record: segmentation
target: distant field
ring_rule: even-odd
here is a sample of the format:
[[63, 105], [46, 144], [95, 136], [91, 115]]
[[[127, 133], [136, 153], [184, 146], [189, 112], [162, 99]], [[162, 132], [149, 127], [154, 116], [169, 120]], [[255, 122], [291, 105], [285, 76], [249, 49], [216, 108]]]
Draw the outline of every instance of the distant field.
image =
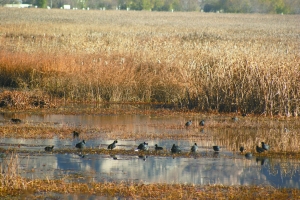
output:
[[[177, 12], [97, 11], [27, 9], [0, 8], [0, 84], [4, 87], [25, 91], [39, 91], [41, 97], [56, 97], [71, 101], [124, 102], [160, 102], [173, 104], [180, 107], [194, 108], [200, 110], [226, 112], [235, 111], [271, 115], [298, 115], [300, 102], [300, 28], [299, 15], [225, 14], [189, 12]], [[8, 102], [11, 96], [2, 94], [0, 100]]]

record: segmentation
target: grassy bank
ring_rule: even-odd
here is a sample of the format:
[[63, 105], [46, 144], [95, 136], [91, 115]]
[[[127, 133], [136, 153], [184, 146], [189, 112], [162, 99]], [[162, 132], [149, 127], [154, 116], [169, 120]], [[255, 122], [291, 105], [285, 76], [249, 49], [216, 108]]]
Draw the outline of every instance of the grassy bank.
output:
[[0, 49], [0, 86], [23, 90], [37, 90], [49, 96], [50, 101], [56, 98], [72, 101], [117, 102], [158, 102], [169, 103], [179, 107], [192, 108], [204, 111], [230, 112], [235, 111], [273, 115], [297, 116], [299, 112], [300, 65], [299, 48], [299, 16], [226, 14], [198, 13], [173, 13], [106, 11], [79, 11], [24, 9], [11, 9], [1, 8]]

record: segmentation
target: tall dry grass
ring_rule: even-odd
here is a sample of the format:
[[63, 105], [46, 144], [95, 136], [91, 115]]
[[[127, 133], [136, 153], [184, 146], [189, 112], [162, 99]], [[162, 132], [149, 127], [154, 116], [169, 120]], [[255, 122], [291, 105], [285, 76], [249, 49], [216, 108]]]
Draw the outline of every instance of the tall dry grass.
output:
[[9, 9], [1, 8], [0, 47], [0, 84], [5, 87], [11, 87], [25, 89], [39, 89], [52, 96], [74, 101], [145, 102], [161, 102], [173, 104], [180, 107], [195, 108], [199, 110], [226, 112], [235, 111], [274, 115], [297, 116], [299, 112], [300, 64], [299, 53], [300, 39], [299, 16], [226, 14], [142, 12], [104, 11], [74, 11], [27, 9]]

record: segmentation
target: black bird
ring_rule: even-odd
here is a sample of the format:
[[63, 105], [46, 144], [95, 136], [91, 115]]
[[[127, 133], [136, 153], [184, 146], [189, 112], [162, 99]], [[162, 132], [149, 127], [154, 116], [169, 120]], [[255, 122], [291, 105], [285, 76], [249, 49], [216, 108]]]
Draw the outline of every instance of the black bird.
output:
[[74, 146], [79, 149], [83, 149], [86, 143], [85, 140], [81, 140], [83, 141], [78, 143]]
[[181, 151], [180, 147], [174, 144], [173, 145], [171, 149], [171, 152], [174, 153], [181, 153]]
[[240, 151], [242, 154], [244, 150], [246, 150], [242, 145], [240, 148]]
[[243, 113], [242, 116], [245, 117], [247, 116], [247, 113]]
[[190, 120], [184, 124], [186, 125], [184, 126], [188, 127], [192, 125], [192, 120]]
[[196, 152], [198, 149], [198, 147], [196, 143], [191, 147], [191, 152]]
[[163, 147], [159, 147], [156, 143], [155, 145], [155, 150], [163, 150]]
[[112, 150], [113, 149], [116, 147], [116, 143], [118, 143], [118, 141], [116, 139], [112, 144], [108, 145], [108, 149]]
[[45, 146], [45, 151], [52, 151], [54, 147], [55, 146], [47, 146], [46, 148]]
[[200, 126], [204, 126], [205, 124], [205, 120], [201, 120], [199, 123]]
[[262, 148], [258, 146], [256, 146], [256, 151], [259, 153], [263, 153], [265, 150]]
[[263, 150], [264, 149], [265, 150], [269, 150], [270, 146], [269, 148], [269, 145], [268, 145], [263, 142], [261, 142]]
[[80, 133], [75, 131], [73, 131], [73, 136], [74, 140], [75, 138], [79, 138]]
[[213, 146], [213, 150], [217, 152], [221, 150], [219, 149], [222, 147], [218, 146]]
[[245, 155], [246, 159], [251, 159], [252, 157], [252, 153], [247, 152]]
[[17, 118], [13, 118], [12, 117], [11, 122], [16, 123], [21, 123], [21, 120]]
[[139, 150], [141, 150], [145, 151], [149, 150], [149, 148], [148, 143], [144, 142], [145, 143], [141, 143], [137, 148]]

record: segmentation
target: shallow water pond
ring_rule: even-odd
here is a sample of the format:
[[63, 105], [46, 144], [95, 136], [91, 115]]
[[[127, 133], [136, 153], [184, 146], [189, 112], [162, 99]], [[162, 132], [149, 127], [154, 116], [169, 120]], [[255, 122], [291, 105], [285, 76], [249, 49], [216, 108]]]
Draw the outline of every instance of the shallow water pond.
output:
[[79, 153], [57, 154], [46, 153], [40, 154], [19, 154], [18, 158], [19, 162], [19, 169], [22, 176], [30, 178], [49, 179], [60, 179], [64, 177], [65, 181], [76, 182], [88, 182], [93, 181], [97, 182], [108, 181], [112, 181], [116, 182], [125, 180], [129, 181], [149, 183], [182, 183], [205, 184], [244, 185], [271, 185], [275, 187], [300, 188], [299, 171], [300, 161], [279, 159], [264, 157], [254, 157], [251, 159], [247, 159], [242, 155], [223, 152], [218, 153], [202, 151], [197, 153], [203, 154], [201, 158], [164, 157], [154, 156], [96, 155], [97, 154], [83, 156]]
[[[19, 153], [19, 169], [22, 176], [30, 178], [52, 179], [63, 178], [69, 182], [112, 181], [129, 181], [151, 183], [184, 183], [207, 184], [242, 185], [271, 185], [275, 187], [300, 188], [299, 170], [300, 160], [294, 159], [277, 159], [269, 157], [267, 153], [259, 156], [254, 156], [250, 159], [246, 159], [244, 155], [237, 152], [240, 144], [246, 145], [247, 151], [253, 152], [256, 144], [260, 142], [257, 138], [250, 140], [244, 136], [253, 132], [264, 134], [271, 131], [269, 130], [250, 127], [238, 130], [232, 127], [231, 123], [243, 123], [247, 125], [247, 120], [241, 117], [238, 122], [233, 122], [230, 116], [211, 116], [201, 115], [189, 117], [178, 115], [174, 116], [146, 115], [137, 114], [125, 115], [112, 114], [108, 115], [72, 115], [50, 114], [41, 115], [21, 113], [17, 115], [2, 113], [0, 117], [0, 125], [4, 126], [9, 123], [11, 118], [22, 118], [22, 123], [33, 124], [45, 123], [52, 127], [60, 128], [67, 127], [78, 129], [83, 127], [87, 130], [98, 127], [99, 132], [93, 132], [94, 137], [86, 140], [86, 148], [106, 148], [114, 139], [118, 139], [117, 149], [135, 150], [138, 144], [147, 141], [152, 151], [154, 150], [154, 145], [158, 144], [168, 151], [174, 143], [180, 146], [183, 152], [189, 152], [192, 145], [197, 142], [199, 149], [197, 153], [201, 155], [193, 157], [151, 156], [152, 155], [141, 157], [129, 155], [109, 155], [87, 154], [83, 155], [75, 148], [75, 144], [81, 141], [89, 132], [77, 139], [73, 139], [71, 131], [68, 139], [60, 139], [56, 136], [50, 139], [44, 139], [0, 138], [0, 148], [14, 148], [27, 151], [27, 153]], [[57, 154], [44, 152], [44, 148], [53, 144], [55, 149], [74, 149], [73, 153]], [[200, 119], [207, 119], [207, 123], [228, 123], [226, 128], [202, 127], [198, 126]], [[276, 124], [276, 130], [271, 130], [279, 133], [284, 133], [284, 128], [292, 126], [283, 121], [269, 122]], [[118, 134], [130, 133], [137, 136], [141, 133], [145, 135], [143, 139], [130, 138], [126, 139], [113, 138]], [[162, 139], [146, 139], [153, 134], [171, 135], [173, 137]], [[217, 144], [222, 147], [220, 153], [214, 153], [212, 146]], [[184, 123], [190, 119], [194, 121], [193, 125], [189, 128], [185, 128]], [[175, 138], [176, 134], [187, 135], [187, 137]], [[237, 135], [226, 140], [227, 135]], [[1, 158], [2, 164], [6, 162], [5, 158]]]

